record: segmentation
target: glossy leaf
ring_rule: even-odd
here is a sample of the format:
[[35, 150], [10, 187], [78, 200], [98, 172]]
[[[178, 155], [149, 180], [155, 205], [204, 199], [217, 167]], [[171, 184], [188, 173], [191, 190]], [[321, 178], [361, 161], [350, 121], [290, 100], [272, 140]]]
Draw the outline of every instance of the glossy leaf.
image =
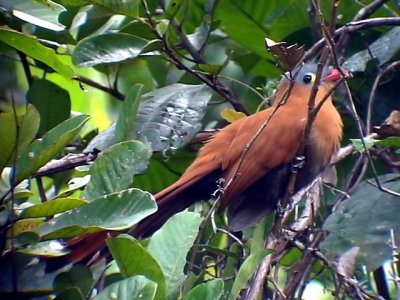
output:
[[115, 141], [120, 142], [127, 141], [131, 132], [138, 110], [140, 104], [140, 100], [142, 92], [143, 86], [142, 84], [135, 84], [129, 91], [121, 107], [117, 121], [115, 126]]
[[71, 103], [70, 97], [68, 92], [52, 82], [44, 79], [40, 79], [34, 81], [30, 86], [27, 95], [28, 102], [34, 105], [39, 112], [41, 121], [40, 123], [39, 134], [41, 136], [54, 127], [70, 117]]
[[[392, 230], [395, 241], [400, 240], [400, 225], [399, 221], [400, 207], [399, 198], [381, 191], [376, 187], [364, 180], [353, 192], [350, 198], [342, 202], [334, 213], [329, 216], [324, 225], [324, 229], [329, 231], [329, 235], [321, 245], [322, 249], [325, 254], [329, 254], [335, 256], [345, 252], [355, 246], [359, 246], [360, 250], [357, 259], [357, 263], [365, 264], [369, 270], [373, 270], [380, 266], [386, 260], [391, 259], [392, 255], [391, 242], [390, 244]], [[388, 175], [379, 177], [385, 187], [396, 192], [400, 192], [400, 183], [398, 175]]]
[[257, 267], [260, 263], [264, 257], [273, 252], [272, 250], [264, 249], [247, 257], [241, 266], [238, 272], [233, 285], [228, 299], [231, 300], [237, 299], [238, 295], [239, 295], [240, 291], [246, 287], [248, 281], [254, 273]]
[[103, 291], [93, 298], [93, 300], [123, 300], [140, 299], [151, 300], [155, 298], [157, 288], [157, 284], [153, 281], [148, 279], [145, 276], [137, 275], [122, 280], [114, 283], [106, 287]]
[[72, 69], [67, 65], [61, 62], [58, 57], [53, 50], [49, 48], [42, 45], [35, 37], [25, 34], [9, 29], [4, 28], [0, 28], [0, 40], [10, 46], [24, 53], [28, 56], [38, 60], [52, 68], [57, 72], [68, 80], [72, 78], [74, 74]]
[[223, 294], [224, 283], [222, 279], [214, 279], [196, 286], [192, 289], [185, 295], [184, 300], [216, 300], [221, 299], [221, 298]]
[[168, 290], [167, 294], [170, 295], [178, 292], [179, 288], [185, 277], [184, 272], [184, 268], [186, 264], [186, 257], [196, 238], [199, 230], [199, 227], [203, 219], [198, 213], [188, 212], [181, 212], [172, 217], [156, 232], [152, 236], [148, 246], [148, 250], [161, 266], [164, 274]]
[[16, 17], [20, 19], [35, 25], [52, 30], [56, 31], [60, 31], [64, 29], [64, 26], [58, 21], [58, 17], [61, 12], [66, 11], [66, 9], [60, 5], [56, 3], [49, 1], [43, 1], [42, 5], [40, 3], [23, 0], [18, 0], [8, 1], [0, 0], [0, 6], [2, 6], [9, 11]]
[[128, 0], [130, 1], [122, 0], [83, 0], [88, 4], [96, 4], [114, 13], [126, 15], [132, 17], [137, 17], [139, 0]]
[[50, 216], [67, 211], [72, 209], [83, 205], [87, 203], [87, 202], [81, 199], [71, 198], [58, 198], [53, 200], [31, 206], [23, 210], [18, 218], [37, 218]]
[[84, 194], [85, 199], [92, 200], [108, 194], [123, 190], [129, 187], [132, 181], [134, 175], [143, 172], [146, 168], [151, 154], [150, 150], [145, 145], [138, 141], [127, 141], [115, 145], [104, 151], [91, 167], [90, 172], [91, 179], [86, 187]]
[[43, 239], [50, 239], [71, 237], [99, 231], [106, 230], [122, 230], [130, 227], [137, 223], [144, 218], [156, 211], [156, 205], [152, 195], [137, 189], [130, 189], [105, 196], [97, 199], [83, 206], [74, 209], [50, 220], [36, 230], [41, 235]]
[[40, 117], [39, 113], [33, 105], [28, 105], [25, 114], [15, 117], [13, 113], [0, 113], [0, 173], [5, 165], [10, 164], [12, 159], [15, 159], [35, 137], [39, 129]]
[[126, 277], [137, 275], [143, 275], [147, 278], [157, 283], [157, 291], [154, 299], [164, 300], [166, 293], [166, 285], [163, 272], [160, 266], [156, 260], [146, 249], [141, 246], [139, 242], [129, 235], [121, 235], [115, 238], [107, 238], [107, 244], [123, 276]]
[[81, 115], [69, 119], [63, 122], [45, 134], [42, 139], [36, 140], [27, 147], [21, 154], [16, 163], [16, 182], [18, 183], [36, 171], [41, 167], [60, 153], [77, 134], [88, 120], [90, 116]]
[[400, 48], [400, 27], [395, 27], [383, 35], [370, 45], [369, 44], [368, 49], [358, 52], [346, 60], [343, 64], [343, 68], [347, 69], [353, 72], [363, 72], [366, 68], [368, 62], [372, 60], [380, 65], [380, 66], [384, 64], [388, 61], [397, 53]]
[[[131, 129], [128, 139], [141, 141], [154, 151], [176, 150], [190, 141], [201, 128], [201, 122], [204, 116], [207, 105], [212, 95], [210, 89], [204, 85], [191, 85], [176, 84], [155, 90], [142, 96], [141, 101], [134, 125]], [[84, 151], [90, 151], [94, 149], [103, 150], [114, 144], [115, 138], [115, 123], [105, 131], [94, 138]]]
[[74, 64], [79, 67], [92, 67], [101, 64], [112, 63], [116, 63], [135, 58], [139, 56], [143, 48], [147, 43], [147, 41], [131, 35], [122, 33], [109, 33], [107, 34], [97, 35], [86, 38], [79, 42], [75, 48], [72, 56]]

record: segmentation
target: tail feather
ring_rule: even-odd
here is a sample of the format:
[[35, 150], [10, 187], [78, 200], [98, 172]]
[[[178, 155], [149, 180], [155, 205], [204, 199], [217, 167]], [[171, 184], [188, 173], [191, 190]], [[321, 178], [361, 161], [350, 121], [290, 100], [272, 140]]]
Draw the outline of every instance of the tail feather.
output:
[[[134, 227], [126, 232], [137, 238], [143, 238], [148, 236], [161, 227], [170, 217], [192, 205], [197, 201], [202, 199], [207, 200], [209, 196], [217, 187], [217, 181], [221, 176], [221, 171], [214, 171], [201, 177], [191, 177], [191, 180], [185, 181], [180, 181], [168, 188], [155, 195], [155, 198], [158, 205], [158, 210], [153, 214], [147, 217]], [[105, 250], [105, 239], [109, 236], [116, 236], [122, 232], [104, 231], [75, 238], [65, 243], [65, 245], [71, 252], [65, 256], [51, 259], [48, 264], [48, 271], [56, 270], [68, 264], [73, 263], [84, 262], [90, 260], [97, 252]]]

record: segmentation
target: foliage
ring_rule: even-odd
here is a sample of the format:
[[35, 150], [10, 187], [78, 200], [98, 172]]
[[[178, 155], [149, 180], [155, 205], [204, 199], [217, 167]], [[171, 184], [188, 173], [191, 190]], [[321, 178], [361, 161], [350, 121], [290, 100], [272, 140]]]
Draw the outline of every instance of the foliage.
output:
[[[378, 127], [398, 105], [399, 31], [399, 3], [380, 0], [352, 1], [167, 0], [22, 0], [0, 1], [0, 212], [1, 257], [0, 298], [54, 295], [58, 299], [236, 299], [247, 296], [264, 286], [264, 299], [287, 299], [344, 299], [395, 298], [398, 275], [397, 248], [399, 237], [399, 138], [382, 134], [390, 126], [391, 135], [399, 135], [399, 120], [394, 112], [382, 127]], [[352, 70], [354, 76], [336, 90], [338, 107], [344, 119], [345, 135], [343, 142], [349, 150], [336, 159], [338, 187], [326, 186], [325, 194], [317, 197], [321, 207], [306, 227], [298, 227], [301, 220], [293, 212], [276, 237], [272, 235], [273, 215], [238, 237], [227, 234], [224, 211], [213, 213], [210, 203], [195, 204], [187, 211], [176, 214], [148, 239], [138, 240], [128, 234], [130, 229], [157, 209], [153, 194], [174, 182], [194, 158], [195, 144], [209, 138], [210, 133], [198, 133], [202, 128], [215, 129], [262, 109], [274, 91], [280, 71], [273, 54], [265, 50], [264, 38], [306, 46], [305, 58], [316, 61], [328, 53], [330, 62]], [[72, 266], [62, 260], [68, 252], [59, 239], [73, 247], [77, 236], [96, 232], [111, 232], [106, 244], [112, 261], [96, 259], [87, 265], [79, 264]], [[296, 207], [307, 212], [312, 197], [308, 196]], [[264, 247], [272, 237], [283, 243], [269, 250]], [[52, 260], [60, 259], [61, 264], [55, 272], [50, 267]], [[267, 284], [258, 280], [263, 272], [268, 275]], [[326, 289], [314, 290], [318, 284]], [[349, 100], [348, 86], [353, 94]]]

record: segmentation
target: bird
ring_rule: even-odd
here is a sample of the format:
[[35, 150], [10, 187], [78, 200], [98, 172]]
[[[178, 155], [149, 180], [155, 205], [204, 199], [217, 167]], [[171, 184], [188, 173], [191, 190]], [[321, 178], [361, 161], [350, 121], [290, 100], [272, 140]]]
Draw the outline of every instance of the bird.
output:
[[[210, 199], [218, 192], [220, 207], [227, 210], [229, 231], [233, 232], [241, 231], [256, 224], [260, 219], [276, 210], [277, 205], [284, 195], [293, 169], [293, 164], [300, 151], [304, 159], [303, 164], [298, 169], [294, 185], [294, 193], [306, 186], [315, 178], [329, 169], [331, 158], [339, 149], [342, 136], [342, 121], [339, 113], [333, 104], [331, 91], [335, 82], [341, 79], [343, 73], [336, 69], [323, 68], [320, 82], [315, 98], [315, 105], [321, 107], [313, 120], [307, 139], [304, 135], [308, 120], [310, 95], [316, 79], [317, 64], [309, 63], [300, 65], [291, 72], [284, 75], [278, 85], [271, 107], [240, 119], [219, 130], [199, 151], [197, 157], [177, 181], [154, 196], [158, 207], [157, 211], [140, 222], [128, 232], [136, 238], [146, 237], [162, 226], [171, 216], [189, 207], [197, 201]], [[72, 249], [66, 260], [72, 263], [83, 260], [98, 250], [105, 248], [105, 239], [111, 232], [100, 232], [76, 238], [66, 244]]]

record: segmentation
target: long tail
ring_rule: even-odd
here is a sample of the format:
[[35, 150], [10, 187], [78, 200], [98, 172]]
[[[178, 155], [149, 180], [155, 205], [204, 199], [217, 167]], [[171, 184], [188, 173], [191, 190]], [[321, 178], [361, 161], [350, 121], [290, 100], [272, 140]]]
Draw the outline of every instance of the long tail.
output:
[[[213, 172], [205, 176], [195, 177], [188, 180], [183, 177], [176, 183], [166, 189], [155, 195], [155, 197], [158, 207], [157, 211], [143, 220], [132, 229], [125, 231], [137, 238], [142, 238], [150, 235], [159, 228], [173, 215], [185, 209], [200, 199], [204, 199], [214, 191], [216, 187], [216, 181], [220, 176], [219, 172]], [[74, 238], [64, 244], [71, 252], [65, 256], [49, 260], [47, 270], [50, 271], [58, 269], [70, 263], [87, 262], [91, 260], [97, 252], [101, 252], [100, 258], [109, 255], [106, 249], [105, 239], [110, 236], [115, 236], [122, 233], [113, 231], [104, 231]]]

